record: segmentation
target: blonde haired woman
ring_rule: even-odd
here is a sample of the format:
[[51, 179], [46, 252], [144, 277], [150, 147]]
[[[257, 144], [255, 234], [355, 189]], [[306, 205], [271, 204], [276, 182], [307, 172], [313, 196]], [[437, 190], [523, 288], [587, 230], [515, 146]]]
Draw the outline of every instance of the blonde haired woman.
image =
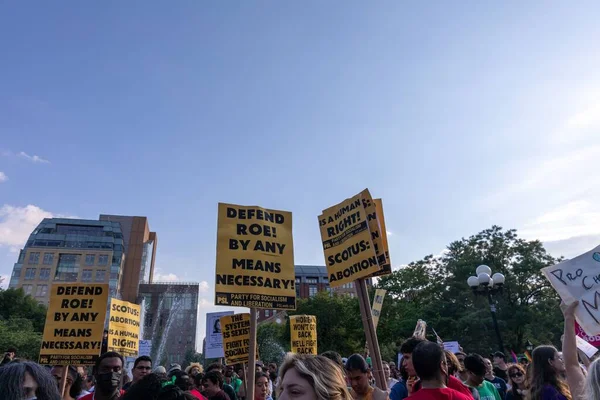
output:
[[351, 400], [352, 397], [348, 391], [344, 377], [340, 368], [329, 359], [322, 356], [304, 355], [288, 353], [279, 371], [280, 384], [278, 388], [278, 393], [277, 400], [284, 400], [293, 399], [300, 400]]

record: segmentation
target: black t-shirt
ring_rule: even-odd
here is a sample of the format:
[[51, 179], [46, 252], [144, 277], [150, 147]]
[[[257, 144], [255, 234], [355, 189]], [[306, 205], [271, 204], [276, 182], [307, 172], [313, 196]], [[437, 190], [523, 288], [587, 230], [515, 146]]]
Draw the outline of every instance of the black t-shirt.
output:
[[506, 382], [508, 382], [508, 375], [507, 370], [500, 369], [499, 367], [494, 367], [493, 370], [495, 376], [500, 378], [504, 380]]

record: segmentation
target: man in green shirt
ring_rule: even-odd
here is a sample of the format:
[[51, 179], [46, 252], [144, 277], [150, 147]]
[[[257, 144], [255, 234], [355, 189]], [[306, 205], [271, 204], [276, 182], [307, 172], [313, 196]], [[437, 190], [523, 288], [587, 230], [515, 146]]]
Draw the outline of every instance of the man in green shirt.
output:
[[467, 381], [465, 382], [467, 386], [477, 389], [479, 394], [480, 400], [502, 400], [497, 390], [493, 384], [485, 380], [486, 366], [483, 358], [477, 354], [469, 354], [464, 361], [465, 368], [468, 373]]

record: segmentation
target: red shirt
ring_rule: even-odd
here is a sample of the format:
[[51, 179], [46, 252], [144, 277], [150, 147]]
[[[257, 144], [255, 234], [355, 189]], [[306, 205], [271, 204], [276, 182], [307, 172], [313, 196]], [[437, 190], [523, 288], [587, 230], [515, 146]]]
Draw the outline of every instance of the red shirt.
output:
[[424, 389], [422, 388], [408, 397], [408, 399], [415, 400], [473, 400], [470, 391], [468, 396], [451, 388], [447, 387], [442, 389]]
[[[469, 400], [474, 399], [468, 387], [464, 385], [461, 381], [453, 376], [448, 377], [447, 387], [467, 396]], [[413, 389], [415, 393], [421, 389], [421, 383], [419, 380], [415, 385]]]
[[207, 400], [198, 390], [194, 389], [190, 390], [189, 393], [200, 400]]
[[[92, 392], [85, 396], [78, 400], [95, 400], [94, 397], [94, 392]], [[122, 397], [125, 393], [125, 391], [124, 390], [120, 390], [120, 397]]]

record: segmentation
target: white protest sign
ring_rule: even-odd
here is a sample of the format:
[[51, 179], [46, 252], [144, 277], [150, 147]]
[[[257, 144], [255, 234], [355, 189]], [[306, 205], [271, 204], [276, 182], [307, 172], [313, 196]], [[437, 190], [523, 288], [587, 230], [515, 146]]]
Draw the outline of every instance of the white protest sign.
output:
[[598, 349], [578, 336], [576, 337], [577, 343], [577, 348], [582, 351], [586, 354], [588, 358], [592, 358], [598, 351]]
[[140, 340], [139, 343], [139, 356], [150, 356], [152, 347], [152, 341], [150, 340]]
[[220, 317], [224, 316], [233, 315], [234, 311], [224, 311], [226, 312], [206, 313], [206, 339], [205, 358], [219, 358], [224, 357], [223, 342], [220, 323]]
[[444, 342], [443, 344], [444, 346], [444, 350], [447, 350], [454, 354], [460, 352], [460, 346], [458, 341], [452, 341], [448, 342]]
[[596, 335], [600, 334], [600, 245], [594, 249], [570, 260], [567, 260], [551, 267], [544, 268], [541, 270], [565, 303], [569, 304], [577, 300], [580, 302], [575, 311], [575, 315], [578, 322], [589, 335]]

